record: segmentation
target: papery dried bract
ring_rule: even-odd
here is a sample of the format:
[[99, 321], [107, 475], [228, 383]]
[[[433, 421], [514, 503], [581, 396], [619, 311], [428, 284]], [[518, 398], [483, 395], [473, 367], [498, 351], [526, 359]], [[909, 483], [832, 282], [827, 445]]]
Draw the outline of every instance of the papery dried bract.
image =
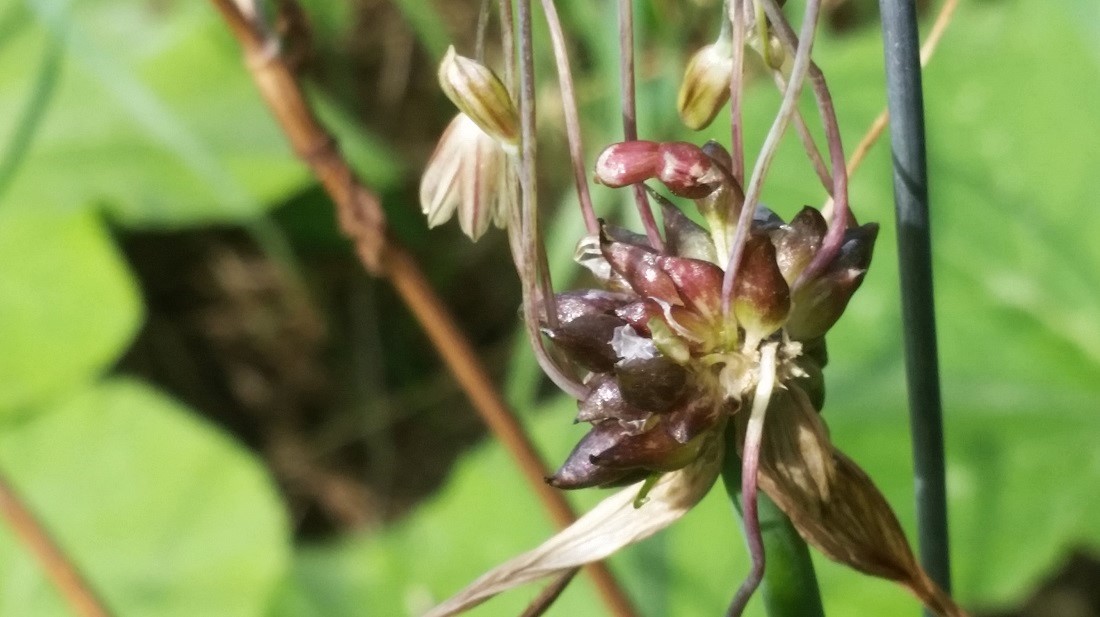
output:
[[824, 425], [806, 395], [793, 386], [787, 393], [778, 393], [769, 408], [758, 475], [759, 485], [785, 514], [806, 541], [830, 558], [862, 572], [902, 583], [937, 614], [951, 616], [965, 614], [927, 576], [916, 562], [903, 531], [888, 503], [867, 475], [853, 462], [831, 445]]
[[[444, 617], [456, 614], [474, 606], [503, 591], [540, 578], [552, 576], [569, 569], [604, 559], [624, 547], [649, 537], [672, 524], [698, 503], [714, 483], [721, 468], [724, 449], [716, 438], [701, 443], [699, 455], [687, 467], [664, 475], [653, 486], [645, 503], [637, 508], [638, 486], [631, 486], [607, 498], [571, 525], [535, 549], [519, 556], [489, 571], [465, 589], [427, 613], [424, 617]], [[717, 427], [715, 438], [721, 434], [721, 427]]]

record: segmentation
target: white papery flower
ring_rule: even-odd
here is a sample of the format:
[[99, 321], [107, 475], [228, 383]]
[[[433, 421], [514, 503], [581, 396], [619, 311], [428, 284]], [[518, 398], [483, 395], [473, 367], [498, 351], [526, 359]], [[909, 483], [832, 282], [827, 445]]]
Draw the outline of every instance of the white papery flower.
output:
[[461, 230], [474, 241], [478, 240], [493, 222], [499, 229], [506, 226], [508, 201], [505, 192], [507, 156], [499, 142], [487, 134], [465, 114], [458, 114], [447, 127], [430, 159], [422, 178], [420, 188], [420, 203], [430, 228], [446, 222], [457, 212]]

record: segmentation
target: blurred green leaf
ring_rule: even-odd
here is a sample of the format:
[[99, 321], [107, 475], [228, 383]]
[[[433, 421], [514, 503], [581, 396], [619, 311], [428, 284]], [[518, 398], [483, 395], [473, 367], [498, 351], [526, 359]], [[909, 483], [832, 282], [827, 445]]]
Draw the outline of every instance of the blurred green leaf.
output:
[[0, 152], [0, 202], [7, 186], [14, 176], [27, 152], [52, 97], [61, 69], [62, 48], [58, 41], [48, 39], [37, 69], [33, 84], [24, 107], [17, 121], [9, 141]]
[[115, 360], [137, 330], [142, 312], [134, 282], [98, 216], [91, 212], [68, 213], [0, 208], [0, 417], [91, 382]]
[[[193, 412], [141, 383], [117, 379], [82, 393], [19, 426], [0, 431], [0, 464], [29, 504], [118, 615], [242, 617], [265, 614], [271, 596], [287, 564], [288, 530], [283, 509], [269, 478], [257, 461], [237, 444], [198, 420]], [[45, 617], [70, 615], [38, 565], [0, 524], [0, 615]]]
[[[53, 102], [0, 206], [9, 208], [78, 207], [101, 202], [123, 223], [146, 225], [178, 225], [253, 217], [306, 182], [305, 170], [295, 160], [245, 70], [238, 46], [207, 3], [126, 3], [98, 0], [89, 2], [28, 2], [38, 25], [11, 42], [0, 60], [0, 118], [15, 118], [33, 77], [45, 36], [64, 42], [67, 55]], [[6, 143], [3, 132], [7, 127], [0, 125], [0, 143]]]
[[432, 57], [438, 60], [442, 58], [447, 48], [452, 42], [444, 17], [438, 9], [433, 7], [433, 3], [420, 0], [395, 0], [394, 4], [401, 12], [421, 43]]

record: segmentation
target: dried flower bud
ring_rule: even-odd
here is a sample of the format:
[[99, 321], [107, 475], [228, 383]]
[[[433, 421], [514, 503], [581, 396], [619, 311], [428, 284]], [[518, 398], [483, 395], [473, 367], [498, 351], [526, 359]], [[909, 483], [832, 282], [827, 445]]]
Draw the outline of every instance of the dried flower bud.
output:
[[729, 99], [732, 72], [733, 68], [730, 43], [721, 38], [718, 42], [705, 46], [693, 55], [686, 67], [677, 102], [678, 111], [682, 120], [687, 127], [694, 130], [700, 130], [708, 126]]
[[762, 234], [752, 234], [746, 242], [737, 275], [733, 301], [733, 312], [740, 326], [745, 330], [750, 346], [768, 336], [784, 325], [791, 308], [789, 288], [776, 263], [775, 249], [768, 237]]
[[438, 75], [441, 88], [454, 104], [486, 133], [508, 148], [513, 149], [519, 145], [520, 133], [518, 112], [505, 86], [492, 70], [472, 59], [457, 55], [453, 46], [450, 46], [440, 65]]
[[808, 340], [824, 335], [836, 322], [843, 313], [851, 297], [861, 284], [871, 260], [874, 242], [878, 231], [878, 224], [870, 223], [857, 228], [847, 229], [840, 253], [821, 275], [809, 281], [797, 290], [793, 298], [793, 309], [785, 328], [793, 340]]
[[447, 127], [429, 161], [420, 183], [420, 197], [422, 212], [427, 216], [428, 227], [435, 227], [449, 220], [457, 209], [460, 226], [465, 234], [476, 242], [492, 223], [503, 229], [507, 219], [507, 202], [503, 197], [505, 154], [498, 142], [489, 136], [464, 114], [459, 114]]

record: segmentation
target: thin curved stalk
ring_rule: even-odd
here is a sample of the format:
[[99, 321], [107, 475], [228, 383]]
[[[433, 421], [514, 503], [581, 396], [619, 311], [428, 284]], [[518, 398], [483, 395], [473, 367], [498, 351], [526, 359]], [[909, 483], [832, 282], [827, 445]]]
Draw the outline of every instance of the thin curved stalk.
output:
[[[634, 33], [632, 0], [619, 0], [620, 68], [622, 115], [625, 141], [633, 141], [638, 139], [636, 110], [634, 47]], [[659, 251], [663, 249], [663, 243], [644, 188], [640, 183], [632, 186], [637, 208], [651, 246]]]
[[[920, 62], [922, 69], [926, 67], [935, 53], [939, 43], [953, 17], [954, 13], [958, 6], [958, 0], [947, 0], [941, 8], [921, 48], [920, 55]], [[849, 176], [855, 173], [888, 124], [889, 116], [888, 108], [884, 108], [872, 123], [852, 152], [847, 164], [847, 169]], [[831, 209], [831, 199], [822, 209], [823, 214], [826, 209]]]
[[553, 0], [541, 0], [551, 38], [559, 81], [568, 142], [576, 189], [582, 214], [589, 234], [596, 234], [599, 230], [599, 225], [594, 211], [583, 160], [583, 145], [575, 94], [566, 46], [559, 17]]
[[[722, 293], [723, 297], [723, 312], [728, 314], [737, 271], [757, 202], [760, 196], [767, 173], [780, 141], [793, 113], [802, 84], [812, 63], [811, 58], [814, 35], [820, 11], [820, 0], [807, 0], [802, 28], [801, 41], [798, 45], [788, 85], [776, 117], [758, 156], [745, 194], [745, 198], [724, 276]], [[844, 161], [842, 153], [838, 169], [840, 174], [844, 173]], [[780, 11], [778, 19], [785, 19]], [[778, 18], [769, 14], [774, 22]]]
[[[761, 594], [769, 617], [825, 617], [819, 587], [809, 549], [790, 521], [766, 494], [759, 494], [758, 499], [759, 517], [764, 549], [768, 557], [768, 563], [761, 586]], [[724, 485], [737, 511], [741, 513], [741, 468], [736, 457], [728, 457], [723, 472]], [[729, 448], [733, 443], [733, 430], [731, 428], [728, 438]]]
[[[769, 617], [825, 617], [819, 587], [809, 549], [790, 521], [766, 494], [758, 494], [759, 523], [765, 552], [768, 560], [760, 590]], [[741, 461], [735, 456], [727, 456], [722, 475], [724, 485], [736, 512], [742, 513], [741, 496], [742, 476]], [[727, 452], [734, 452], [735, 434], [732, 425], [727, 433]]]
[[740, 617], [748, 602], [764, 577], [766, 560], [765, 549], [758, 512], [758, 472], [764, 424], [776, 380], [776, 343], [768, 343], [760, 352], [760, 376], [754, 395], [750, 417], [747, 424], [742, 456], [741, 479], [741, 496], [745, 535], [752, 562], [750, 573], [739, 588], [727, 612], [728, 617]]
[[[832, 176], [811, 133], [804, 117], [801, 112], [796, 108], [792, 119], [799, 137], [815, 171], [824, 188], [831, 198], [833, 187]], [[772, 72], [777, 87], [781, 93], [786, 92], [787, 84], [785, 79], [779, 69]]]
[[744, 16], [744, 5], [742, 0], [726, 0], [727, 6], [728, 23], [730, 24], [732, 45], [731, 52], [730, 106], [731, 126], [731, 174], [739, 186], [744, 187], [745, 161], [743, 131], [743, 104], [745, 31]]
[[[823, 74], [819, 67], [811, 60], [808, 67], [808, 77], [824, 128], [832, 167], [834, 208], [832, 213], [830, 227], [817, 253], [792, 286], [792, 290], [797, 289], [821, 272], [834, 258], [839, 251], [850, 217], [848, 195], [848, 176], [846, 172], [844, 152], [833, 102]], [[762, 0], [767, 14], [781, 42], [788, 51], [802, 48], [802, 41], [806, 36], [806, 28], [804, 24], [800, 35], [796, 36], [781, 9], [774, 0]]]

